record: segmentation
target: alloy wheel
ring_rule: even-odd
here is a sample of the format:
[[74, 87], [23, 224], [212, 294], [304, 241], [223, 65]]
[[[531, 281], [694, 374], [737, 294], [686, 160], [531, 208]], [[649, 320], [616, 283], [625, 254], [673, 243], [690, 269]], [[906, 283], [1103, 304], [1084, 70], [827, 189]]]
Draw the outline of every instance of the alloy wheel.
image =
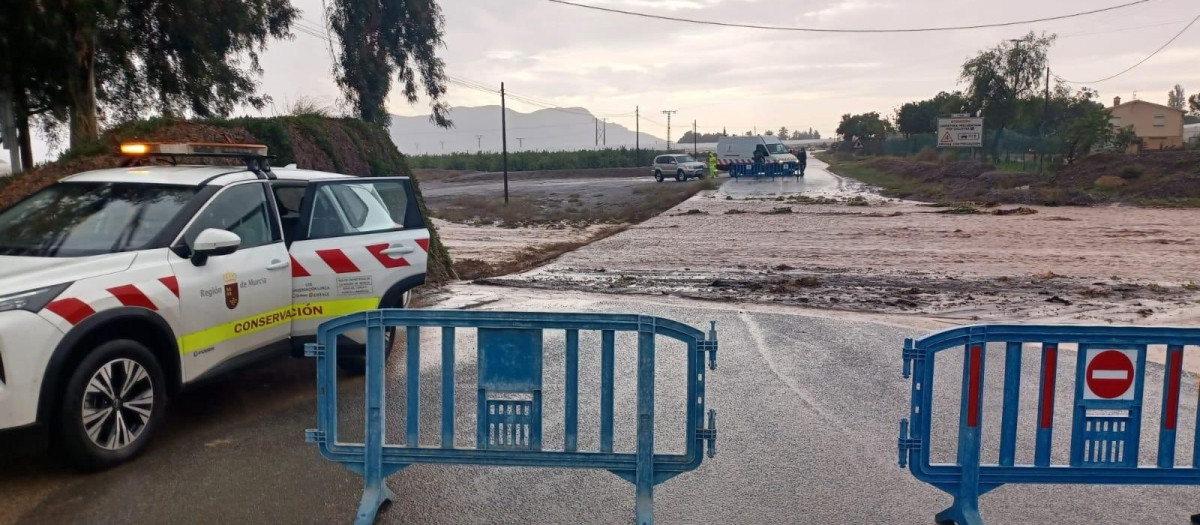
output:
[[131, 359], [123, 358], [113, 360], [99, 367], [87, 384], [83, 395], [81, 415], [84, 431], [95, 445], [108, 450], [121, 450], [137, 440], [145, 429], [154, 408], [154, 389], [150, 375], [141, 364]]

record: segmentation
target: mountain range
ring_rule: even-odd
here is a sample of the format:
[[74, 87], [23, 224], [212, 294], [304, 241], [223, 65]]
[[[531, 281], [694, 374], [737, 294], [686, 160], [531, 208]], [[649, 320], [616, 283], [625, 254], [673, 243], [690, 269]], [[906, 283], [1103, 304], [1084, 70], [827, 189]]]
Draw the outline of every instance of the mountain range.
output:
[[[548, 151], [604, 148], [635, 147], [635, 137], [640, 137], [640, 147], [648, 149], [665, 147], [665, 140], [643, 131], [639, 134], [610, 118], [606, 125], [583, 107], [543, 109], [526, 114], [510, 109], [506, 111], [508, 151]], [[454, 107], [449, 112], [449, 117], [454, 124], [450, 129], [439, 128], [429, 120], [428, 115], [414, 116], [393, 115], [389, 132], [394, 143], [404, 154], [432, 154], [481, 151], [492, 152], [501, 150], [501, 110], [498, 105], [475, 107]], [[634, 119], [632, 115], [618, 119], [631, 125]], [[643, 121], [643, 126], [661, 127]], [[598, 128], [601, 136], [597, 139]]]

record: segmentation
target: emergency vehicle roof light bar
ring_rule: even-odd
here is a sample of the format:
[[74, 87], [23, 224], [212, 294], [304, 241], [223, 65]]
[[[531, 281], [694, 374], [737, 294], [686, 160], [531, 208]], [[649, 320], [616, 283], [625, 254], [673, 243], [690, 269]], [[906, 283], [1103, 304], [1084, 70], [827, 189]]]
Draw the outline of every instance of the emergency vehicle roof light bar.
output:
[[254, 173], [259, 179], [276, 179], [267, 162], [275, 156], [268, 155], [268, 146], [259, 144], [195, 143], [122, 143], [119, 151], [124, 155], [134, 157], [168, 157], [174, 165], [178, 157], [222, 158], [239, 158], [245, 162], [248, 170]]

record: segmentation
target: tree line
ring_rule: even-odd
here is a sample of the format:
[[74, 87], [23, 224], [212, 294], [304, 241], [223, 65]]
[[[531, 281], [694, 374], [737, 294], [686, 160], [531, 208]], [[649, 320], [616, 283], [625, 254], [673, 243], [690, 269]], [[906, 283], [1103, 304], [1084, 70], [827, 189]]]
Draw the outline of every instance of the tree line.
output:
[[[302, 15], [288, 0], [49, 0], [9, 2], [0, 18], [0, 92], [11, 97], [24, 169], [31, 168], [30, 129], [42, 130], [53, 140], [67, 134], [72, 148], [97, 140], [101, 127], [146, 117], [224, 117], [241, 108], [263, 109], [271, 100], [257, 89], [262, 71], [259, 57], [271, 41], [292, 39]], [[442, 46], [443, 18], [436, 0], [329, 0], [326, 11], [317, 15], [330, 41], [330, 54], [337, 54], [332, 73], [349, 109], [361, 120], [385, 127], [389, 119], [384, 102], [395, 86], [411, 104], [422, 94], [431, 101], [431, 121], [447, 127], [446, 78], [437, 50]]]
[[[654, 156], [669, 152], [661, 151], [617, 148], [615, 149], [592, 149], [573, 151], [525, 151], [508, 153], [508, 170], [513, 171], [523, 171], [567, 169], [647, 167]], [[482, 152], [470, 153], [461, 152], [435, 155], [411, 155], [406, 158], [410, 168], [429, 169], [461, 170], [494, 172], [503, 170], [503, 158], [500, 152]]]
[[[776, 131], [767, 130], [763, 134], [767, 136], [775, 136], [783, 140], [808, 140], [821, 139], [821, 135], [819, 131], [810, 128], [806, 131], [799, 130], [791, 131], [785, 126]], [[693, 137], [695, 142], [709, 143], [718, 142], [721, 137], [729, 136], [728, 132], [710, 133], [698, 133], [694, 134], [689, 129], [678, 139], [677, 143], [682, 144], [693, 142]], [[743, 133], [743, 136], [754, 136], [754, 131], [748, 130]]]
[[[881, 140], [899, 135], [905, 138], [936, 133], [938, 118], [957, 113], [983, 117], [986, 133], [983, 150], [998, 160], [1006, 142], [1021, 137], [1033, 137], [1034, 153], [1041, 155], [1059, 155], [1068, 162], [1102, 146], [1122, 151], [1136, 138], [1131, 129], [1112, 129], [1108, 107], [1098, 101], [1098, 92], [1089, 88], [1076, 89], [1049, 76], [1048, 54], [1056, 36], [1030, 32], [1021, 39], [1005, 41], [983, 51], [963, 63], [958, 80], [965, 84], [965, 90], [941, 92], [931, 98], [903, 103], [889, 119], [876, 112], [843, 115], [836, 132], [844, 141]], [[1196, 105], [1200, 108], [1200, 97], [1194, 97]], [[1177, 99], [1184, 100], [1181, 87]]]

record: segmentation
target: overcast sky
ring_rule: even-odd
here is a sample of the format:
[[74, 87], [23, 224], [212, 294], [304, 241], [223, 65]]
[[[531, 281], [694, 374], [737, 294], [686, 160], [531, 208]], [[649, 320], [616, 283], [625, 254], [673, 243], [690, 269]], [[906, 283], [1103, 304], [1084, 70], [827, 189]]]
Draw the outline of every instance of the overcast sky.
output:
[[[1051, 70], [1065, 79], [1084, 81], [1109, 76], [1148, 56], [1200, 12], [1196, 0], [1157, 0], [1124, 9], [1066, 20], [995, 29], [911, 34], [822, 34], [725, 28], [644, 19], [565, 6], [542, 0], [442, 0], [446, 35], [442, 55], [449, 74], [495, 86], [504, 81], [510, 92], [566, 106], [583, 106], [598, 114], [626, 114], [641, 106], [643, 130], [664, 137], [662, 109], [676, 109], [675, 122], [698, 120], [703, 131], [793, 128], [817, 128], [825, 136], [833, 133], [841, 114], [877, 111], [889, 116], [903, 102], [962, 87], [956, 80], [962, 61], [984, 48], [1035, 29], [1060, 35], [1051, 53]], [[990, 23], [1059, 15], [1123, 3], [1129, 0], [710, 0], [578, 0], [593, 5], [706, 20], [826, 28], [899, 28]], [[330, 52], [325, 41], [298, 31], [293, 40], [273, 42], [264, 57], [263, 90], [274, 98], [275, 111], [281, 112], [301, 96], [333, 104], [339, 94], [330, 77]], [[1108, 104], [1114, 94], [1164, 103], [1170, 86], [1180, 82], [1190, 94], [1200, 90], [1200, 22], [1167, 49], [1137, 69], [1111, 81], [1093, 85]], [[472, 106], [498, 103], [496, 96], [451, 85], [448, 100], [452, 105]], [[292, 0], [307, 21], [323, 26], [320, 0]], [[427, 114], [425, 101], [411, 106], [395, 95], [388, 106], [393, 113], [409, 115]], [[609, 119], [633, 128], [632, 116]], [[537, 109], [514, 101], [510, 107], [524, 112]]]

